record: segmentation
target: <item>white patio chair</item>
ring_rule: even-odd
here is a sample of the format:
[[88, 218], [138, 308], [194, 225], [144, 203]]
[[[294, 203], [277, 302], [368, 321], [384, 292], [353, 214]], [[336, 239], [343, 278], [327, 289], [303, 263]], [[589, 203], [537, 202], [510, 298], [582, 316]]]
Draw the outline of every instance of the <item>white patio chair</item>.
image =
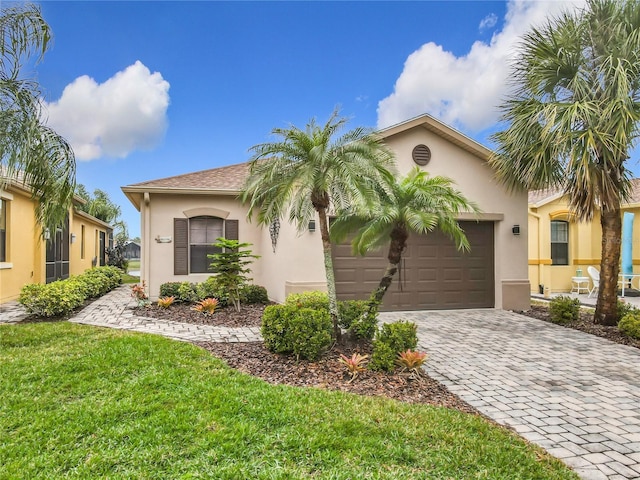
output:
[[588, 298], [591, 298], [593, 293], [595, 292], [597, 294], [599, 287], [599, 282], [600, 276], [599, 272], [595, 267], [591, 266], [590, 265], [587, 269], [589, 275], [593, 284], [593, 286], [589, 292]]

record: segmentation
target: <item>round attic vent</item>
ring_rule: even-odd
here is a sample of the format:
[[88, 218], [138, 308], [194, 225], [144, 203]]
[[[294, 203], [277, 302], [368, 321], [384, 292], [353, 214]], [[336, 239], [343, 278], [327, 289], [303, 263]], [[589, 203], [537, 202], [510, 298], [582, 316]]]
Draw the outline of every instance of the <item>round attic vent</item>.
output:
[[431, 158], [431, 151], [425, 144], [420, 144], [413, 148], [412, 155], [413, 161], [418, 165], [423, 166], [427, 165]]

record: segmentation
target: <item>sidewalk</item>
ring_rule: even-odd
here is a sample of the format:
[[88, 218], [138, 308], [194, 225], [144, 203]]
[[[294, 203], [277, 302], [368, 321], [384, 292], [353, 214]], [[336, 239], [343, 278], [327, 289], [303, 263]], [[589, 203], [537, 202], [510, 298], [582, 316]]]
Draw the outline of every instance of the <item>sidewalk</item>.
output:
[[[202, 325], [196, 325], [144, 317], [135, 316], [132, 309], [136, 304], [135, 300], [131, 298], [129, 285], [123, 285], [97, 299], [83, 309], [76, 315], [70, 318], [70, 322], [74, 323], [163, 335], [176, 340], [191, 342], [261, 342], [260, 327], [231, 328]], [[0, 309], [0, 323], [14, 323], [24, 319], [27, 315], [19, 304], [12, 302], [7, 305], [3, 305]]]

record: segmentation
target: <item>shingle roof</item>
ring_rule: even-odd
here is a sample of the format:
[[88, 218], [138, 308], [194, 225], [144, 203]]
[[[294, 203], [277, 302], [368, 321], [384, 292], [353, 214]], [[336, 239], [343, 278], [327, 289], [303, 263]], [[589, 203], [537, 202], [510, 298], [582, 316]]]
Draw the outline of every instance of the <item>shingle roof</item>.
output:
[[[561, 188], [552, 188], [548, 189], [528, 191], [528, 204], [543, 204], [551, 200], [563, 191]], [[626, 204], [631, 204], [640, 203], [640, 178], [631, 179], [631, 194], [630, 198]]]
[[132, 184], [126, 187], [142, 188], [147, 187], [152, 188], [185, 189], [201, 190], [205, 189], [220, 191], [232, 191], [236, 192], [241, 190], [248, 174], [249, 162], [221, 167], [169, 177]]

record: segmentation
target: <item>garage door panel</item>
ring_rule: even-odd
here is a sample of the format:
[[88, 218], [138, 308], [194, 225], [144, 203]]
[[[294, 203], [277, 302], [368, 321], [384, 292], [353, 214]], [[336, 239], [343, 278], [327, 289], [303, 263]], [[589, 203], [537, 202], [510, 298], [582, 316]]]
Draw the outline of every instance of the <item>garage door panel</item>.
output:
[[[477, 308], [493, 307], [495, 292], [494, 281], [493, 222], [460, 222], [471, 245], [471, 251], [464, 253], [458, 251], [450, 238], [439, 232], [433, 232], [424, 236], [412, 235], [408, 241], [408, 247], [404, 253], [401, 271], [397, 273], [384, 299], [382, 310], [399, 310]], [[351, 245], [340, 245], [333, 248], [334, 264], [336, 272], [336, 287], [339, 299], [366, 299], [377, 286], [385, 271], [387, 264], [386, 254], [389, 246], [363, 257], [351, 257]]]

